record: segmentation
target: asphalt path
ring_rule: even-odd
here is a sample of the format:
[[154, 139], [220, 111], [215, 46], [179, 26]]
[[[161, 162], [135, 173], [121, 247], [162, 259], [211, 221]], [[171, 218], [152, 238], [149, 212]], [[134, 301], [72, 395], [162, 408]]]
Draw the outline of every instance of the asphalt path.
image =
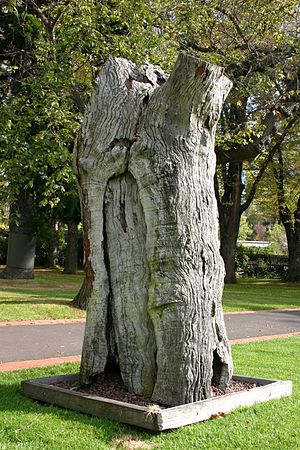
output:
[[254, 337], [269, 336], [297, 333], [300, 332], [300, 310], [289, 310], [284, 311], [261, 311], [245, 313], [241, 313], [225, 314], [225, 322], [228, 336], [230, 340], [243, 339]]
[[84, 330], [84, 323], [65, 323], [67, 324], [36, 325], [26, 325], [0, 326], [0, 363], [7, 362], [32, 360], [77, 355], [81, 354]]
[[[0, 326], [0, 363], [19, 361], [38, 360], [50, 358], [56, 358], [76, 355], [80, 355], [82, 346], [84, 331], [84, 323], [67, 323], [63, 324], [56, 324], [8, 325]], [[300, 310], [290, 310], [288, 311], [262, 311], [258, 312], [225, 314], [225, 320], [228, 336], [230, 340], [234, 340], [296, 333], [300, 333]]]

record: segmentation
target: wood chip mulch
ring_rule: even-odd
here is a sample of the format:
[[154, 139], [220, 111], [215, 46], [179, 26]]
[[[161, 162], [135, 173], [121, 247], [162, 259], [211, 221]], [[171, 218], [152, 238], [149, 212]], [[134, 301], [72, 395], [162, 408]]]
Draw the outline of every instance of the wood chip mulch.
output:
[[[101, 382], [96, 382], [90, 385], [85, 385], [81, 386], [71, 381], [61, 381], [53, 385], [55, 386], [72, 391], [84, 393], [90, 396], [97, 396], [145, 407], [158, 406], [150, 398], [142, 395], [136, 395], [127, 391], [120, 376], [116, 374], [111, 374], [105, 377]], [[214, 387], [212, 389], [212, 396], [219, 396], [231, 393], [249, 390], [256, 387], [254, 383], [235, 381], [233, 379], [225, 390]], [[161, 408], [165, 408], [169, 406], [158, 404]]]

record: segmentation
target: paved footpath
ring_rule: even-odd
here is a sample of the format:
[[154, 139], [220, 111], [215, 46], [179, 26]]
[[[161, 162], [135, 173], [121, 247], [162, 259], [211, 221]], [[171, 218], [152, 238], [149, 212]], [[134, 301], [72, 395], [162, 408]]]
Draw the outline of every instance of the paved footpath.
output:
[[[84, 329], [84, 319], [69, 321], [47, 321], [21, 322], [0, 322], [0, 371], [18, 370], [24, 368], [44, 366], [69, 361], [79, 361], [82, 345]], [[225, 313], [225, 320], [228, 336], [232, 344], [295, 335], [300, 335], [300, 309], [297, 310], [263, 311], [240, 313]]]

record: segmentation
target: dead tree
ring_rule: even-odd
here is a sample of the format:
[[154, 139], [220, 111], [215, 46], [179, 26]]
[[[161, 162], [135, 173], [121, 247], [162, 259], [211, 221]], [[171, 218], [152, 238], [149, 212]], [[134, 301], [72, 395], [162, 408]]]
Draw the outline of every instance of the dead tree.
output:
[[215, 169], [214, 136], [222, 105], [231, 85], [220, 67], [203, 62], [196, 58], [181, 54], [169, 78], [157, 67], [148, 64], [139, 69], [130, 61], [112, 58], [108, 60], [99, 76], [77, 138], [75, 158], [82, 205], [86, 267], [86, 286], [89, 299], [81, 368], [81, 379], [85, 384], [104, 373], [109, 363], [118, 365], [123, 380], [129, 391], [150, 396], [155, 401], [170, 405], [193, 402], [211, 396], [211, 385], [226, 386], [232, 374], [232, 362], [222, 314], [221, 301], [224, 273], [223, 263], [220, 256], [217, 232], [217, 211], [213, 181]]

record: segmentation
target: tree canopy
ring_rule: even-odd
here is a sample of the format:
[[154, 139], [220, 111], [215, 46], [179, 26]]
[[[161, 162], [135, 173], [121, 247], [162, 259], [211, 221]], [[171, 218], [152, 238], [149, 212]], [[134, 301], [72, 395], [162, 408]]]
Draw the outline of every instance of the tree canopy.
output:
[[235, 84], [224, 111], [221, 137], [218, 143], [219, 161], [248, 160], [264, 150], [276, 132], [284, 127], [284, 120], [298, 108], [299, 95], [296, 89], [299, 72], [299, 8], [298, 1], [243, 1], [221, 0], [178, 2], [170, 0], [148, 2], [73, 0], [52, 1], [12, 0], [1, 4], [1, 17], [0, 21], [2, 50], [1, 57], [1, 167], [6, 195], [14, 192], [18, 184], [30, 188], [34, 182], [44, 180], [45, 198], [53, 202], [57, 200], [56, 193], [64, 189], [64, 181], [70, 179], [70, 154], [76, 129], [97, 72], [109, 54], [133, 59], [138, 62], [147, 59], [166, 68], [170, 67], [178, 50], [185, 50], [210, 61], [223, 65]]
[[[191, 0], [184, 2], [172, 0], [151, 1], [109, 0], [98, 1], [90, 0], [8, 0], [1, 2], [0, 33], [2, 48], [0, 55], [0, 169], [2, 177], [0, 197], [11, 204], [23, 189], [37, 193], [40, 204], [54, 206], [62, 199], [64, 192], [74, 188], [74, 177], [71, 167], [71, 156], [75, 134], [96, 76], [104, 62], [110, 54], [141, 62], [147, 60], [169, 71], [179, 50], [191, 53], [207, 61], [223, 65], [234, 86], [226, 102], [220, 122], [216, 149], [218, 161], [221, 165], [218, 181], [218, 192], [220, 216], [227, 217], [227, 225], [235, 222], [238, 232], [239, 220], [232, 220], [233, 211], [241, 215], [253, 199], [258, 185], [280, 142], [299, 121], [299, 29], [299, 0], [274, 1], [256, 0]], [[252, 170], [245, 176], [245, 161], [254, 161], [247, 167]]]
[[154, 61], [160, 59], [159, 54], [166, 56], [168, 52], [164, 37], [154, 29], [154, 18], [149, 4], [143, 2], [113, 1], [95, 2], [90, 0], [52, 1], [16, 1], [2, 2], [0, 23], [2, 47], [1, 58], [1, 106], [0, 110], [1, 140], [0, 169], [3, 175], [1, 192], [5, 199], [11, 201], [21, 189], [34, 190], [43, 186], [43, 203], [55, 204], [73, 178], [71, 167], [71, 155], [75, 133], [97, 72], [110, 53], [140, 60], [148, 58]]

